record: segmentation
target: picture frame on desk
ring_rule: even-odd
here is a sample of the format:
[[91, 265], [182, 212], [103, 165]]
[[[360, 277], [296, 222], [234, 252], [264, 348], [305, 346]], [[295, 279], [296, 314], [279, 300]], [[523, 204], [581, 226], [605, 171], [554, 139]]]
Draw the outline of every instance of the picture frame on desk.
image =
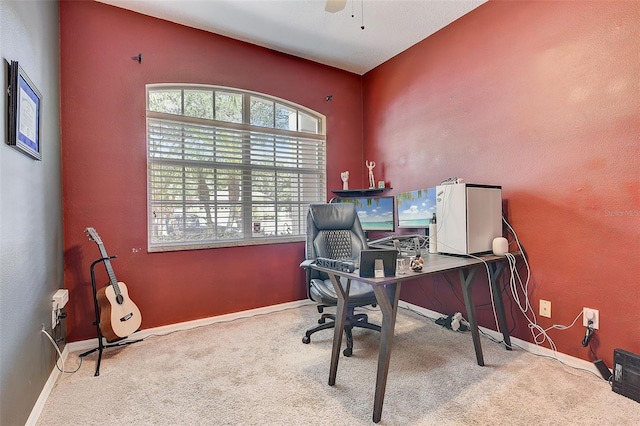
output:
[[8, 121], [8, 138], [6, 144], [34, 159], [40, 161], [42, 160], [41, 133], [42, 101], [41, 93], [16, 60], [8, 64]]

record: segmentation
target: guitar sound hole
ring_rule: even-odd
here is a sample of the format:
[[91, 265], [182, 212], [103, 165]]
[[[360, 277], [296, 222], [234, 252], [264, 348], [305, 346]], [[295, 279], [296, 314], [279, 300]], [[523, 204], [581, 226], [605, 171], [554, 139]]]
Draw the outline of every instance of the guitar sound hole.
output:
[[116, 296], [116, 302], [120, 305], [122, 305], [124, 301], [124, 299], [122, 295], [120, 294]]

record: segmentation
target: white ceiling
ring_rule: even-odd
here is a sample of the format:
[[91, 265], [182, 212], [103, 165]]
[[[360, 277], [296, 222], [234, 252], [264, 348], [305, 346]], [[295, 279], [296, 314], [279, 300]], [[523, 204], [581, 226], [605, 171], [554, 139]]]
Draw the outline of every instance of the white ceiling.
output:
[[325, 0], [97, 0], [102, 2], [148, 15], [226, 36], [359, 74], [363, 74], [429, 36], [485, 2], [487, 0], [348, 0], [345, 9], [334, 14], [324, 11]]

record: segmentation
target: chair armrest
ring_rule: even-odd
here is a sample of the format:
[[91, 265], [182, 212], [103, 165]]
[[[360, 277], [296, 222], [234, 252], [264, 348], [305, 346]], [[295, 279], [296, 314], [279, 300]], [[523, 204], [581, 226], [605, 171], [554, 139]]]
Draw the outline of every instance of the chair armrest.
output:
[[310, 269], [311, 264], [312, 264], [316, 261], [313, 259], [306, 259], [308, 260], [304, 260], [299, 266], [306, 269]]

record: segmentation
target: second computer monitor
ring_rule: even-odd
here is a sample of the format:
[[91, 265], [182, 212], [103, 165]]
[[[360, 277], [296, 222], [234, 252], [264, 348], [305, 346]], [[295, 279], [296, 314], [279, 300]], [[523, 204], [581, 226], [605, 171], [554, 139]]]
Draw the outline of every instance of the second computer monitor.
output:
[[428, 227], [433, 215], [436, 211], [436, 192], [435, 188], [428, 188], [403, 192], [396, 194], [396, 208], [398, 220], [398, 228], [424, 229]]

